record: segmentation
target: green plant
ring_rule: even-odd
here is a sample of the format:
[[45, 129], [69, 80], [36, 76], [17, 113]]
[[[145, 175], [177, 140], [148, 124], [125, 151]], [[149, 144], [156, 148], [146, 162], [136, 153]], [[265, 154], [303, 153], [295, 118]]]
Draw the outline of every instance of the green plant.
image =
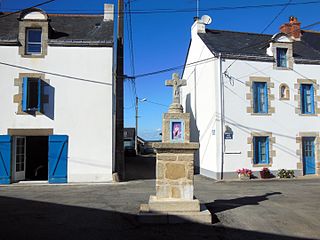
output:
[[280, 178], [292, 178], [296, 177], [294, 175], [294, 171], [292, 170], [280, 169], [279, 171], [278, 169], [277, 176]]
[[262, 178], [270, 178], [275, 177], [273, 175], [268, 168], [264, 167], [260, 172], [261, 179]]

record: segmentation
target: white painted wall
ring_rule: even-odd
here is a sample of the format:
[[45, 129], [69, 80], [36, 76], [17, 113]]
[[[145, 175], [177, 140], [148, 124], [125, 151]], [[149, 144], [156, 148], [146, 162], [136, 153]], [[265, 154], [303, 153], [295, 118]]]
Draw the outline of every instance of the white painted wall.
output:
[[18, 93], [18, 87], [14, 87], [14, 79], [19, 77], [19, 73], [34, 73], [35, 71], [16, 68], [0, 65], [0, 94], [1, 98], [0, 107], [2, 111], [0, 121], [0, 134], [7, 134], [7, 128], [54, 128], [54, 134], [63, 134], [69, 136], [68, 169], [68, 182], [95, 182], [108, 181], [112, 180], [113, 138], [113, 69], [113, 49], [109, 47], [48, 47], [48, 54], [43, 58], [22, 58], [18, 53], [18, 47], [12, 46], [0, 46], [0, 61], [7, 63], [52, 73], [56, 73], [88, 80], [98, 81], [95, 83], [57, 76], [46, 73], [45, 78], [50, 80], [50, 85], [55, 88], [54, 107], [54, 121], [45, 116], [17, 115], [17, 104], [13, 102], [13, 95]]
[[[224, 163], [223, 167], [225, 174], [231, 176], [238, 168], [248, 168], [258, 172], [261, 168], [253, 167], [251, 159], [247, 156], [251, 146], [246, 142], [252, 131], [271, 131], [275, 139], [274, 149], [276, 152], [271, 169], [276, 170], [283, 168], [296, 170], [300, 157], [295, 153], [299, 148], [296, 138], [300, 132], [319, 132], [320, 126], [319, 117], [301, 116], [295, 113], [298, 102], [293, 99], [296, 92], [294, 85], [302, 76], [290, 70], [279, 70], [273, 69], [273, 63], [237, 60], [228, 71], [229, 75], [238, 79], [243, 82], [235, 81], [233, 85], [224, 76], [225, 113], [226, 125], [230, 126], [234, 132], [233, 140], [225, 140], [225, 146]], [[220, 70], [219, 60], [212, 60], [196, 66], [188, 66], [190, 63], [214, 57], [196, 33], [196, 28], [192, 28], [192, 39], [187, 58], [187, 67], [184, 70], [183, 79], [187, 79], [187, 86], [181, 89], [183, 108], [192, 115], [196, 116], [195, 125], [191, 124], [191, 137], [196, 135], [199, 129], [200, 150], [199, 150], [201, 174], [218, 179], [221, 172], [221, 149], [220, 112]], [[247, 112], [246, 108], [250, 106], [250, 101], [246, 99], [246, 94], [251, 91], [243, 83], [248, 82], [250, 76], [270, 77], [274, 87], [270, 92], [276, 96], [271, 105], [275, 108], [275, 113], [270, 116], [253, 116]], [[293, 68], [307, 78], [316, 79], [319, 85], [320, 69], [318, 65], [310, 65], [294, 64]], [[279, 87], [281, 83], [286, 83], [290, 89], [290, 101], [279, 101]], [[222, 66], [223, 73], [234, 60], [223, 60]], [[191, 108], [187, 109], [187, 95], [190, 95], [190, 102]], [[215, 135], [211, 134], [214, 129]]]
[[[187, 58], [186, 65], [182, 78], [187, 80], [187, 86], [181, 88], [181, 102], [185, 111], [191, 113], [191, 141], [200, 142], [200, 149], [196, 154], [196, 167], [200, 167], [200, 172], [204, 175], [208, 175], [208, 171], [213, 172], [217, 172], [218, 163], [217, 159], [219, 155], [219, 139], [220, 129], [216, 126], [219, 126], [219, 115], [220, 109], [215, 99], [220, 96], [217, 87], [214, 76], [218, 75], [219, 68], [218, 61], [204, 44], [196, 33], [198, 27], [194, 25], [192, 28], [192, 39]], [[206, 60], [201, 64], [191, 64], [202, 60]]]

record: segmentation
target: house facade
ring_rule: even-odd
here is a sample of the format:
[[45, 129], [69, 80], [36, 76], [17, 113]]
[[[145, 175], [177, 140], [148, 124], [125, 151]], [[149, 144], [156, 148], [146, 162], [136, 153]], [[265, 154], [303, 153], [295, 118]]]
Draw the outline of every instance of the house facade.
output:
[[0, 14], [0, 107], [2, 111], [0, 121], [0, 184], [32, 180], [42, 180], [50, 183], [83, 182], [99, 182], [112, 180], [114, 152], [113, 129], [114, 116], [113, 67], [114, 58], [113, 31], [114, 27], [113, 14], [113, 5], [105, 4], [105, 15], [78, 15], [48, 14], [39, 9], [33, 8], [17, 14], [6, 15], [5, 13]]
[[200, 141], [200, 149], [197, 154], [196, 165], [200, 173], [206, 176], [217, 179], [235, 178], [237, 169], [244, 168], [251, 169], [255, 176], [259, 177], [258, 171], [265, 167], [269, 168], [274, 174], [280, 169], [294, 170], [296, 175], [320, 175], [320, 94], [319, 90], [320, 78], [320, 33], [300, 29], [300, 23], [295, 17], [291, 17], [290, 22], [283, 24], [280, 28], [280, 32], [273, 35], [206, 29], [205, 25], [202, 20], [196, 20], [191, 29], [191, 41], [182, 78], [187, 80], [187, 86], [181, 88], [182, 102], [186, 111], [191, 113], [191, 135], [192, 141]]

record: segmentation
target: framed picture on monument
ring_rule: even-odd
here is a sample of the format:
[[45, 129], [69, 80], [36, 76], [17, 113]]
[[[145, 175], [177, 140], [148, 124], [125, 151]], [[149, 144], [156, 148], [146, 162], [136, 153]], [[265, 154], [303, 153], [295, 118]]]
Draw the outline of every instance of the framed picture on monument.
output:
[[183, 142], [184, 140], [184, 121], [180, 119], [171, 119], [170, 122], [170, 141], [173, 142]]

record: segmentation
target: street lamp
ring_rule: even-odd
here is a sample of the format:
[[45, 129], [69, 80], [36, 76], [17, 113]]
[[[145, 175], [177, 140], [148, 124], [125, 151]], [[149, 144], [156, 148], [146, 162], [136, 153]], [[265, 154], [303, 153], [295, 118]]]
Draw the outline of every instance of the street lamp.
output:
[[139, 101], [142, 102], [148, 101], [147, 100], [147, 98], [145, 98], [139, 99], [137, 96], [136, 98], [136, 102], [135, 107], [136, 112], [135, 116], [136, 122], [135, 132], [136, 130], [135, 139], [135, 150], [137, 154], [138, 152], [138, 145], [137, 143], [138, 139], [137, 137], [138, 133], [138, 117], [139, 119], [138, 112], [138, 105]]

